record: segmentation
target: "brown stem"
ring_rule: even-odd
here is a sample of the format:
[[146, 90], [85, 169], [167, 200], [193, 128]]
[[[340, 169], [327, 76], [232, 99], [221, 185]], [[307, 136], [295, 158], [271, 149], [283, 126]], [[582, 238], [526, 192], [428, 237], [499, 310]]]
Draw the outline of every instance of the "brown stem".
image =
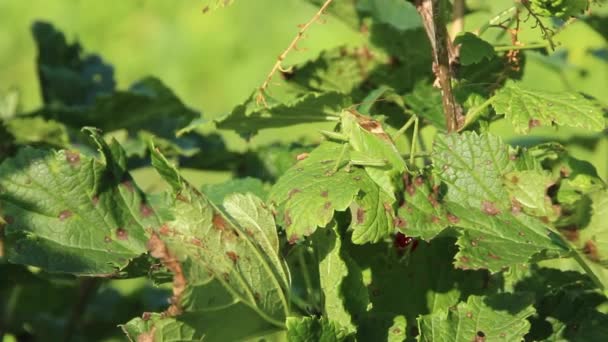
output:
[[267, 76], [265, 80], [258, 90], [258, 94], [256, 98], [256, 103], [266, 105], [265, 97], [265, 93], [272, 78], [277, 71], [278, 70], [283, 70], [282, 64], [288, 54], [292, 49], [296, 49], [297, 43], [303, 38], [306, 31], [313, 23], [319, 19], [324, 12], [332, 2], [334, 0], [326, 0], [324, 4], [321, 7], [315, 14], [306, 24], [300, 25], [300, 29], [289, 45], [279, 56], [273, 67]]
[[436, 81], [442, 92], [442, 100], [447, 128], [448, 132], [456, 132], [464, 122], [464, 117], [462, 113], [462, 108], [455, 99], [451, 85], [452, 75], [452, 71], [451, 64], [457, 59], [456, 52], [448, 35], [445, 24], [442, 19], [440, 6], [441, 0], [416, 0], [416, 7], [422, 18], [424, 26], [430, 41], [433, 48], [434, 61], [433, 70], [436, 77]]

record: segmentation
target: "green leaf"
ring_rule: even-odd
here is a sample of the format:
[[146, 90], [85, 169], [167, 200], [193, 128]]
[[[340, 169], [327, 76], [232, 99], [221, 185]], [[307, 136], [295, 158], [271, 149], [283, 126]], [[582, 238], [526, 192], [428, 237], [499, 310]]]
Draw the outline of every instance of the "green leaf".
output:
[[407, 177], [403, 204], [398, 210], [398, 219], [395, 221], [397, 229], [409, 236], [415, 237], [419, 237], [424, 240], [429, 241], [435, 237], [447, 227], [449, 223], [455, 223], [459, 219], [452, 214], [448, 215], [443, 205], [439, 202], [438, 195], [439, 186], [431, 185], [429, 177], [423, 175], [412, 178]]
[[175, 219], [167, 223], [153, 234], [148, 244], [152, 255], [160, 259], [174, 274], [174, 295], [173, 304], [167, 312], [172, 313], [220, 310], [242, 303], [253, 309], [258, 316], [272, 325], [282, 327], [289, 310], [287, 295], [289, 287], [281, 259], [276, 250], [276, 232], [273, 218], [260, 200], [251, 195], [234, 195], [225, 200], [224, 205], [233, 219], [223, 213], [204, 195], [191, 186], [159, 152], [152, 149], [153, 166], [172, 187], [175, 200], [172, 210]]
[[342, 326], [351, 333], [357, 330], [355, 317], [365, 312], [369, 300], [367, 290], [362, 283], [361, 270], [342, 248], [342, 238], [335, 227], [329, 227], [318, 231], [313, 237], [313, 243], [319, 264], [319, 278], [324, 297], [324, 316]]
[[[388, 331], [390, 336], [399, 335], [402, 331], [409, 339], [415, 337], [416, 317], [448, 309], [470, 295], [494, 291], [488, 282], [488, 274], [484, 271], [466, 271], [453, 268], [452, 261], [457, 250], [452, 238], [436, 238], [431, 244], [421, 242], [416, 249], [407, 256], [400, 256], [395, 253], [387, 250], [387, 244], [361, 245], [353, 245], [343, 240], [343, 246], [362, 272], [363, 282], [367, 288], [370, 304], [367, 308], [367, 313], [361, 314], [353, 310], [350, 314], [357, 314], [358, 332], [358, 339], [362, 341], [375, 341], [386, 338]], [[345, 296], [356, 288], [353, 282], [347, 282], [342, 291]], [[408, 326], [394, 331], [395, 325], [401, 325], [404, 316]], [[345, 301], [345, 306], [352, 310], [352, 301]], [[355, 269], [349, 268], [350, 273]]]
[[38, 50], [37, 66], [44, 104], [59, 104], [69, 106], [90, 105], [97, 95], [112, 93], [115, 83], [113, 76], [113, 68], [105, 63], [99, 56], [93, 55], [82, 57], [81, 47], [78, 43], [68, 44], [64, 35], [50, 24], [45, 22], [35, 22], [32, 29]]
[[305, 236], [311, 235], [319, 227], [325, 227], [332, 219], [335, 211], [345, 211], [353, 201], [360, 188], [357, 183], [367, 178], [365, 171], [359, 168], [353, 168], [350, 173], [343, 169], [332, 173], [337, 158], [342, 150], [341, 144], [326, 141], [313, 150], [307, 158], [299, 161], [280, 178], [272, 188], [269, 195], [269, 202], [274, 204], [278, 207], [288, 239], [294, 242]]
[[408, 2], [399, 0], [367, 0], [362, 2], [357, 6], [365, 12], [369, 12], [374, 20], [380, 23], [386, 24], [400, 31], [404, 31], [419, 28], [422, 26], [422, 21], [414, 5]]
[[[245, 194], [234, 194], [228, 195], [222, 204], [226, 211], [246, 232], [258, 245], [265, 254], [266, 257], [270, 259], [273, 265], [282, 265], [282, 261], [279, 258], [280, 253], [279, 244], [276, 227], [273, 215], [261, 199], [250, 193]], [[279, 276], [283, 279], [289, 279], [286, 273], [281, 267], [276, 269]]]
[[159, 221], [154, 211], [146, 202], [145, 198], [135, 186], [125, 169], [123, 152], [117, 142], [107, 146], [95, 130], [86, 129], [99, 148], [102, 159], [98, 160], [74, 151], [65, 150], [55, 151], [24, 148], [13, 158], [4, 161], [0, 167], [0, 206], [2, 215], [9, 224], [5, 227], [8, 259], [12, 262], [36, 266], [51, 272], [59, 272], [83, 275], [115, 275], [126, 267], [131, 260], [146, 252], [146, 229], [159, 225]]
[[267, 196], [267, 190], [262, 181], [256, 178], [247, 177], [245, 178], [240, 178], [232, 179], [222, 183], [214, 184], [205, 184], [202, 189], [203, 193], [208, 194], [210, 201], [219, 206], [223, 203], [224, 199], [229, 195], [236, 193], [250, 193], [264, 200]]
[[497, 91], [492, 103], [497, 114], [504, 114], [511, 122], [518, 133], [527, 133], [532, 128], [538, 126], [549, 126], [553, 125], [566, 126], [586, 129], [592, 131], [600, 131], [606, 128], [606, 124], [601, 107], [597, 102], [589, 99], [580, 94], [572, 92], [551, 92], [528, 89], [514, 82], [508, 82], [504, 87]]
[[55, 147], [64, 148], [69, 146], [69, 137], [66, 127], [62, 124], [53, 120], [48, 120], [38, 117], [22, 117], [13, 119], [7, 122], [6, 125], [8, 131], [15, 139], [15, 143], [24, 145], [43, 144]]
[[531, 304], [531, 297], [524, 295], [498, 295], [490, 297], [470, 296], [466, 303], [460, 303], [455, 308], [434, 312], [419, 319], [420, 335], [418, 340], [438, 342], [449, 341], [459, 342], [482, 341], [521, 341], [530, 328], [530, 323], [525, 319], [536, 313]]
[[[311, 235], [319, 227], [324, 227], [332, 220], [335, 211], [345, 211], [356, 199], [356, 206], [353, 206], [354, 213], [352, 226], [355, 231], [352, 238], [358, 243], [375, 242], [383, 238], [391, 231], [393, 211], [392, 207], [394, 199], [378, 186], [362, 168], [352, 167], [349, 172], [344, 166], [334, 173], [334, 167], [336, 160], [343, 150], [344, 145], [332, 142], [326, 141], [310, 153], [307, 158], [299, 161], [280, 178], [272, 188], [268, 199], [278, 210], [279, 218], [290, 242], [296, 242], [304, 236]], [[345, 161], [349, 160], [350, 152], [347, 148], [343, 156]]]
[[234, 108], [232, 112], [225, 116], [217, 120], [217, 127], [221, 129], [231, 129], [244, 136], [248, 136], [256, 134], [261, 129], [287, 126], [305, 123], [318, 122], [333, 120], [332, 115], [334, 116], [351, 103], [347, 96], [335, 92], [317, 93], [309, 92], [284, 103], [278, 102], [270, 102], [267, 107], [263, 104], [256, 104], [255, 94], [248, 99], [245, 103]]
[[[218, 311], [213, 311], [189, 313], [185, 313], [177, 317], [167, 317], [161, 314], [153, 313], [144, 314], [144, 318], [135, 318], [120, 327], [131, 341], [156, 341], [160, 342], [177, 341], [208, 341], [215, 342], [234, 341], [257, 340], [275, 333], [280, 330], [258, 317], [255, 311], [240, 303]], [[234, 322], [239, 325], [233, 329], [226, 329], [226, 322]]]
[[354, 341], [354, 337], [348, 333], [345, 329], [336, 323], [324, 318], [319, 319], [310, 317], [289, 317], [287, 320], [287, 336], [289, 341], [296, 342], [307, 342], [311, 341], [328, 342]]
[[440, 179], [449, 186], [444, 200], [475, 208], [488, 211], [502, 210], [510, 207], [510, 201], [502, 182], [503, 176], [515, 169], [514, 165], [510, 158], [508, 148], [499, 137], [485, 133], [479, 134], [472, 132], [464, 132], [460, 134], [438, 135], [434, 142], [432, 158], [434, 167]]
[[448, 203], [447, 210], [454, 216], [455, 226], [462, 228], [462, 232], [457, 242], [460, 248], [459, 252], [456, 256], [456, 267], [467, 269], [488, 269], [492, 272], [499, 272], [503, 267], [529, 262], [530, 258], [544, 251], [549, 253], [550, 257], [567, 250], [559, 236], [551, 231], [548, 227], [538, 220], [523, 214], [515, 215], [510, 212], [499, 213], [491, 215], [479, 210], [464, 207], [454, 203]]
[[200, 116], [197, 112], [189, 108], [167, 87], [157, 78], [149, 77], [135, 83], [126, 91], [117, 91], [110, 94], [101, 94], [95, 97], [91, 104], [87, 106], [74, 106], [50, 105], [37, 112], [47, 118], [54, 119], [75, 127], [94, 126], [106, 131], [111, 131], [119, 129], [125, 129], [133, 134], [138, 131], [144, 130], [167, 139], [175, 139], [175, 132]]
[[295, 65], [290, 72], [285, 74], [289, 84], [295, 84], [300, 85], [317, 92], [335, 92], [343, 94], [349, 94], [359, 87], [369, 73], [378, 64], [374, 61], [367, 61], [363, 62], [359, 48], [344, 47], [344, 46], [321, 52], [317, 58], [301, 65]]
[[390, 234], [394, 231], [395, 211], [393, 207], [395, 200], [394, 194], [388, 193], [375, 182], [371, 177], [363, 177], [359, 184], [360, 190], [351, 207], [351, 215], [353, 219], [351, 226], [353, 230], [352, 239], [354, 243], [360, 244], [380, 241]]
[[600, 310], [607, 302], [606, 297], [594, 291], [594, 284], [581, 273], [574, 271], [562, 271], [557, 269], [533, 267], [528, 274], [517, 282], [515, 291], [522, 292], [531, 292], [535, 294], [537, 315], [530, 318], [531, 326], [530, 333], [526, 336], [526, 340], [543, 341], [602, 341], [608, 339], [608, 315]]
[[465, 66], [482, 62], [485, 58], [489, 61], [495, 56], [493, 46], [473, 33], [466, 32], [457, 36], [454, 40], [454, 45], [460, 44], [460, 63]]
[[542, 172], [530, 170], [524, 171], [514, 171], [505, 175], [504, 182], [516, 211], [520, 206], [526, 214], [538, 217], [543, 217], [551, 221], [555, 221], [560, 214], [553, 206], [551, 199], [547, 194], [547, 189], [556, 182], [548, 172]]
[[[486, 268], [493, 272], [500, 271], [502, 267], [527, 262], [534, 256], [544, 251], [551, 257], [567, 250], [561, 238], [542, 222], [521, 212], [522, 206], [517, 199], [527, 202], [523, 190], [518, 192], [512, 187], [510, 191], [505, 182], [513, 183], [516, 165], [511, 159], [508, 147], [498, 137], [485, 133], [465, 132], [461, 134], [441, 135], [436, 137], [433, 153], [434, 167], [438, 177], [448, 186], [445, 195], [441, 200], [450, 216], [447, 217], [450, 224], [462, 230], [458, 242], [460, 251], [456, 258], [456, 266], [467, 269]], [[524, 176], [529, 172], [543, 176], [539, 171], [522, 171]], [[543, 184], [542, 197], [546, 192]]]
[[444, 130], [446, 129], [445, 118], [443, 112], [441, 92], [426, 80], [415, 83], [413, 90], [404, 96], [405, 103], [412, 111], [438, 128]]
[[608, 190], [604, 190], [595, 192], [589, 195], [591, 202], [591, 218], [588, 225], [579, 231], [579, 235], [576, 241], [583, 250], [587, 257], [594, 261], [600, 263], [604, 268], [608, 267], [608, 230], [605, 225], [608, 221]]

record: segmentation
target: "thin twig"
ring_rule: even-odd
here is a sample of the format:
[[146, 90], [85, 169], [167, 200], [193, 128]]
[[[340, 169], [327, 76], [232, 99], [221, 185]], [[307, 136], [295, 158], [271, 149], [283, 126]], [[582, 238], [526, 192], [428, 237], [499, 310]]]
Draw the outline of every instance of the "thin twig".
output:
[[267, 105], [264, 93], [265, 93], [275, 73], [279, 70], [284, 71], [289, 71], [281, 66], [283, 62], [291, 50], [296, 49], [297, 44], [304, 36], [304, 34], [313, 23], [318, 20], [324, 12], [332, 2], [334, 0], [326, 0], [324, 4], [321, 7], [309, 21], [303, 25], [300, 26], [300, 29], [289, 45], [279, 56], [277, 60], [261, 86], [259, 87], [258, 92], [256, 99], [257, 104], [264, 104], [267, 108]]
[[528, 2], [529, 1], [521, 1], [521, 3], [527, 10], [530, 15], [534, 18], [535, 22], [535, 26], [539, 27], [542, 33], [544, 38], [550, 43], [551, 50], [555, 51], [555, 44], [552, 39], [555, 33], [552, 29], [547, 28], [537, 14], [532, 11]]

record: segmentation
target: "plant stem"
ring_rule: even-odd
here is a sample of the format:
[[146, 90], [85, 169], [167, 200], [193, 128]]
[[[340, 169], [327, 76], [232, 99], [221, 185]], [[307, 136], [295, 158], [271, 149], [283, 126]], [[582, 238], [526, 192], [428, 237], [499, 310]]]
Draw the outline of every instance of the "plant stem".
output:
[[551, 47], [551, 44], [547, 42], [544, 42], [540, 43], [530, 43], [526, 45], [519, 45], [499, 46], [495, 46], [494, 49], [495, 52], [499, 52], [517, 50], [535, 49], [542, 48], [546, 48]]
[[464, 118], [462, 114], [462, 108], [453, 95], [452, 86], [452, 79], [451, 60], [450, 56], [455, 57], [454, 51], [441, 15], [441, 0], [416, 0], [416, 7], [422, 18], [424, 26], [430, 41], [433, 48], [434, 60], [433, 70], [442, 92], [442, 100], [446, 124], [448, 132], [453, 132], [457, 131]]
[[412, 135], [412, 141], [410, 153], [410, 165], [414, 165], [416, 149], [417, 147], [418, 139], [419, 121], [417, 117], [414, 121], [414, 131]]
[[522, 5], [517, 5], [509, 8], [501, 12], [497, 15], [491, 19], [477, 30], [477, 35], [480, 36], [488, 29], [494, 25], [498, 24], [502, 18], [508, 14], [510, 14], [515, 13], [519, 6], [521, 6]]
[[291, 50], [296, 48], [297, 43], [303, 38], [306, 31], [315, 21], [317, 21], [324, 12], [332, 2], [334, 0], [326, 0], [324, 4], [321, 7], [309, 21], [303, 25], [301, 25], [299, 30], [296, 35], [292, 40], [288, 47], [280, 54], [277, 60], [263, 83], [258, 90], [258, 94], [255, 101], [259, 104], [264, 104], [267, 108], [267, 104], [265, 98], [265, 93], [269, 84], [277, 70], [283, 70], [282, 65], [283, 62]]

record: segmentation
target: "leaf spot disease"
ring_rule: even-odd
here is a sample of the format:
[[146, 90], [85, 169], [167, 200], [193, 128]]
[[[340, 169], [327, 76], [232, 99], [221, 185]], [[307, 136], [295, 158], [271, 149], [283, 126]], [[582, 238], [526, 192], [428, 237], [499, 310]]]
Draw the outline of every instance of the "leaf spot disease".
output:
[[363, 208], [359, 207], [356, 212], [356, 220], [357, 224], [361, 225], [362, 224], [365, 222], [365, 211]]
[[122, 240], [127, 240], [128, 238], [128, 233], [124, 228], [120, 227], [116, 229], [116, 235], [117, 239]]
[[404, 219], [398, 216], [396, 218], [395, 216], [393, 223], [394, 221], [394, 226], [398, 227], [399, 228], [405, 228], [407, 225], [407, 221]]
[[496, 260], [500, 260], [501, 258], [495, 254], [494, 254], [490, 252], [488, 254], [489, 259], [490, 258]]
[[325, 210], [327, 210], [331, 209], [332, 205], [332, 203], [328, 201], [326, 202], [325, 202], [323, 207], [324, 207]]
[[58, 217], [60, 221], [64, 221], [72, 216], [74, 214], [69, 210], [64, 210], [59, 213]]
[[125, 186], [125, 189], [132, 193], [134, 192], [134, 186], [132, 182], [128, 180], [126, 180], [121, 183], [124, 188]]
[[485, 333], [481, 331], [478, 331], [476, 334], [474, 341], [475, 342], [485, 342]]
[[226, 255], [235, 265], [238, 262], [239, 258], [239, 256], [233, 251], [228, 251], [227, 250]]
[[99, 196], [93, 196], [92, 198], [92, 202], [93, 206], [97, 206], [97, 205], [99, 202]]
[[540, 120], [536, 119], [530, 119], [528, 123], [528, 125], [529, 129], [531, 129], [540, 126], [541, 124]]
[[583, 251], [588, 258], [596, 262], [599, 262], [600, 260], [598, 249], [596, 245], [593, 241], [589, 240], [584, 244]]
[[288, 243], [292, 245], [296, 243], [299, 239], [299, 236], [297, 234], [293, 234], [289, 237], [288, 242]]
[[285, 210], [284, 214], [284, 218], [285, 226], [288, 227], [293, 223], [290, 215], [289, 210]]
[[79, 164], [80, 160], [80, 156], [79, 152], [75, 151], [71, 151], [69, 150], [67, 151], [66, 152], [66, 161], [72, 166], [76, 166]]
[[491, 216], [495, 216], [499, 214], [501, 212], [500, 211], [493, 202], [492, 202], [485, 200], [482, 203], [482, 208], [483, 212]]
[[297, 188], [293, 188], [295, 189], [291, 189], [288, 194], [288, 199], [292, 199], [292, 197], [296, 194], [301, 192], [301, 190]]
[[328, 190], [325, 190], [321, 192], [321, 197], [327, 198], [328, 196]]
[[226, 222], [222, 216], [220, 214], [216, 213], [213, 216], [212, 220], [212, 224], [215, 229], [219, 231], [224, 231], [226, 228]]
[[165, 312], [170, 316], [174, 316], [178, 315], [182, 312], [181, 303], [181, 297], [186, 288], [187, 281], [185, 277], [181, 265], [176, 257], [170, 253], [166, 245], [157, 234], [153, 232], [147, 244], [148, 249], [152, 257], [159, 259], [173, 274], [173, 295], [171, 299], [171, 305]]
[[305, 153], [301, 153], [296, 156], [296, 160], [299, 161], [305, 160], [307, 157], [308, 159], [309, 153], [303, 152]]
[[472, 312], [467, 312], [466, 315], [467, 318], [472, 319], [473, 317], [473, 316]]
[[459, 223], [460, 219], [456, 216], [450, 213], [447, 213], [447, 217], [448, 221], [452, 224], [456, 224]]
[[107, 236], [104, 237], [104, 242], [107, 243], [111, 243], [112, 241], [111, 237]]
[[143, 217], [146, 218], [152, 215], [153, 213], [153, 211], [151, 207], [143, 203], [140, 206], [140, 212]]

